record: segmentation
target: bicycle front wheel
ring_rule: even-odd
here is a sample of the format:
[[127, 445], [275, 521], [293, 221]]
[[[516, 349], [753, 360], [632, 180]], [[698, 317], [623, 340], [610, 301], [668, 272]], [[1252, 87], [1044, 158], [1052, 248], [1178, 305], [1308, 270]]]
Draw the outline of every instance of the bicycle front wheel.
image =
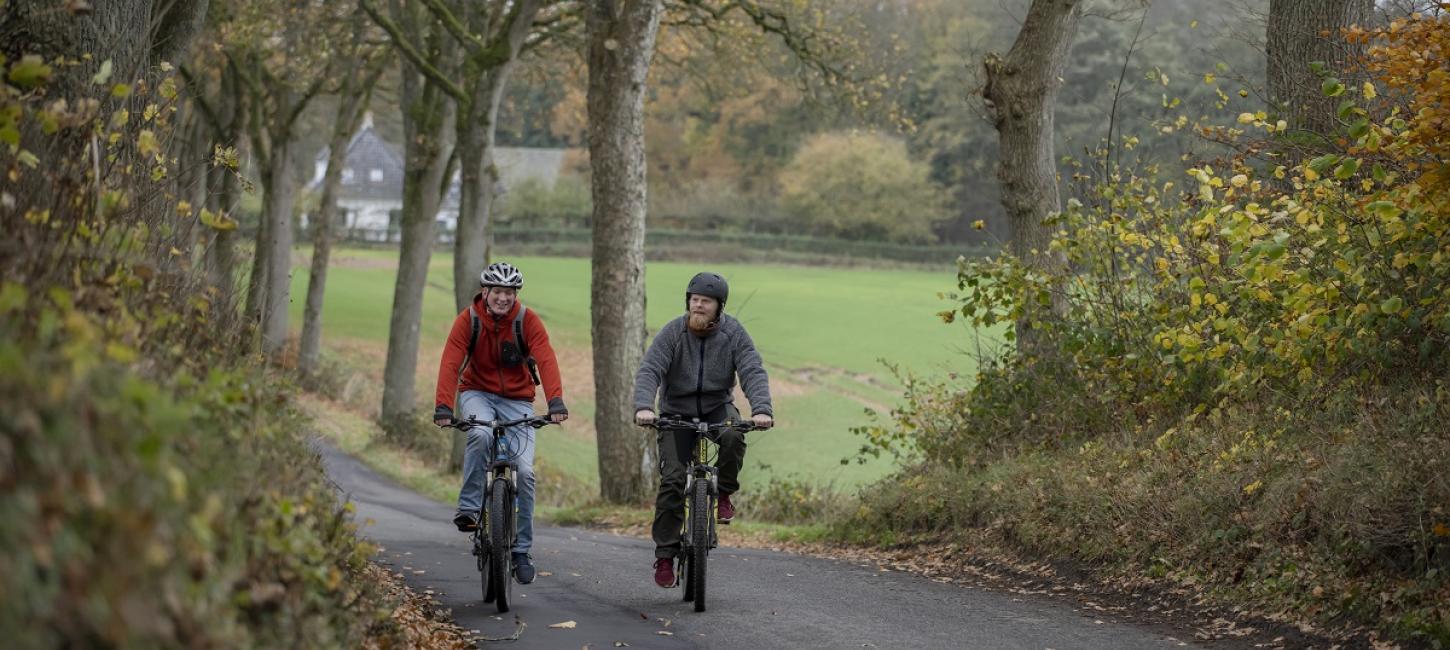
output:
[[490, 560], [491, 552], [485, 531], [479, 530], [473, 535], [473, 553], [476, 558], [476, 564], [481, 577], [481, 586], [484, 602], [489, 603], [494, 601], [494, 585], [491, 581]]
[[696, 479], [690, 497], [690, 543], [687, 578], [689, 591], [693, 596], [694, 608], [695, 612], [704, 612], [706, 605], [706, 563], [710, 540], [710, 530], [711, 498], [708, 481]]
[[497, 478], [491, 487], [488, 511], [489, 517], [488, 523], [490, 539], [489, 578], [499, 613], [509, 612], [511, 591], [511, 555], [514, 511], [512, 490], [507, 480], [503, 478]]

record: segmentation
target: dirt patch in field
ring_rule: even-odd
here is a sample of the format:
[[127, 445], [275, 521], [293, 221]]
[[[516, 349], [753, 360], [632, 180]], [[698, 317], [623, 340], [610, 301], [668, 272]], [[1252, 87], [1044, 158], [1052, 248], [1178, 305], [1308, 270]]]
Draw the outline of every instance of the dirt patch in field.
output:
[[[328, 263], [329, 267], [360, 269], [396, 269], [398, 265], [398, 259], [389, 257], [365, 257], [345, 252], [334, 251], [329, 256]], [[294, 251], [292, 257], [293, 269], [309, 269], [311, 262], [311, 253], [304, 251]]]

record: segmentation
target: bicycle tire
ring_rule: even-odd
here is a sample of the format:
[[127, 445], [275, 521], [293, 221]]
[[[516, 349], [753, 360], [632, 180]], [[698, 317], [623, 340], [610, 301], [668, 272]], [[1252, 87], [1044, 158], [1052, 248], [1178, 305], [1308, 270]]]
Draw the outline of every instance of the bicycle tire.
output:
[[480, 574], [481, 589], [483, 596], [483, 602], [490, 603], [494, 601], [495, 597], [493, 590], [494, 586], [491, 580], [490, 569], [490, 548], [487, 539], [481, 531], [476, 535], [474, 552], [476, 556], [476, 564]]
[[512, 540], [512, 490], [507, 480], [503, 477], [495, 479], [490, 491], [489, 516], [490, 552], [489, 565], [489, 580], [492, 584], [498, 613], [506, 613], [510, 609], [511, 573], [510, 569]]
[[693, 584], [690, 579], [689, 560], [689, 554], [688, 549], [683, 549], [678, 561], [680, 573], [680, 583], [683, 588], [683, 602], [691, 602], [694, 598]]
[[691, 497], [690, 528], [691, 544], [689, 562], [689, 589], [693, 592], [694, 612], [705, 612], [706, 604], [707, 555], [709, 550], [710, 502], [709, 485], [707, 481], [698, 479], [694, 483]]

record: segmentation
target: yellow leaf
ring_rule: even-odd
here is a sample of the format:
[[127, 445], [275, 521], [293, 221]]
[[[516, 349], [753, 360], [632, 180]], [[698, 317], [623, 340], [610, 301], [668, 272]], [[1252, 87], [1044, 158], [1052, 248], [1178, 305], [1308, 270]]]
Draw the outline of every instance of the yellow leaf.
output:
[[1244, 486], [1243, 491], [1246, 495], [1250, 495], [1262, 488], [1263, 484], [1262, 480], [1257, 480]]
[[569, 621], [559, 622], [561, 623], [550, 624], [548, 627], [552, 629], [574, 629], [577, 625], [576, 621], [570, 620]]
[[154, 133], [150, 130], [142, 130], [138, 137], [138, 148], [142, 156], [148, 157], [159, 151], [160, 147]]
[[1372, 82], [1368, 81], [1364, 81], [1362, 88], [1362, 94], [1365, 99], [1374, 99], [1377, 95], [1376, 89]]

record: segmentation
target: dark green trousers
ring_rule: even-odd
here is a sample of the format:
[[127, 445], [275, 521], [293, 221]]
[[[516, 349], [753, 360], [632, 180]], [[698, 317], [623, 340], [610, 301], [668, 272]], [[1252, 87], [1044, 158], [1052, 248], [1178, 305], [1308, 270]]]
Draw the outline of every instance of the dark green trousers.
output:
[[[661, 431], [657, 439], [661, 478], [652, 530], [657, 558], [674, 558], [681, 550], [681, 533], [684, 520], [686, 466], [693, 453], [698, 434], [688, 431]], [[724, 431], [719, 439], [719, 455], [716, 464], [719, 470], [718, 486], [722, 493], [729, 494], [739, 490], [738, 474], [743, 464], [746, 449], [745, 434], [737, 431]], [[738, 410], [732, 405], [728, 404], [700, 419], [714, 424], [730, 420], [739, 420]]]

